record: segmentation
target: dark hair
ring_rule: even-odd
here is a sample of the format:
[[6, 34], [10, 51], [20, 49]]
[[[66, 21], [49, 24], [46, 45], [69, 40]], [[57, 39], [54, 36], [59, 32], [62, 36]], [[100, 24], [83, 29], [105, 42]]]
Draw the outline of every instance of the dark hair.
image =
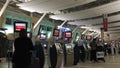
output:
[[25, 29], [21, 29], [19, 34], [21, 38], [22, 37], [27, 37], [27, 31]]

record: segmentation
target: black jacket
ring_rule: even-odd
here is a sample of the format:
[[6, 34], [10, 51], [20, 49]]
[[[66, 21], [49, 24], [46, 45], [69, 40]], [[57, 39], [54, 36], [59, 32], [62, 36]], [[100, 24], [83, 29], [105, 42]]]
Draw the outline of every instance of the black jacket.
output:
[[21, 66], [23, 64], [29, 64], [31, 59], [31, 55], [30, 51], [33, 50], [33, 44], [30, 38], [26, 37], [18, 37], [20, 38], [16, 38], [14, 42], [15, 52], [14, 50], [13, 61], [14, 63], [18, 63], [19, 64], [20, 62]]

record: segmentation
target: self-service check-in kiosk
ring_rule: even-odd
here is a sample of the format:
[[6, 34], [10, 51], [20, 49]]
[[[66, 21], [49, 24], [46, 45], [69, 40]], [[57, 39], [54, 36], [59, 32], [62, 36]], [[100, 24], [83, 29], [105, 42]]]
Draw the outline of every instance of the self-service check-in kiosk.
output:
[[63, 49], [61, 44], [59, 43], [55, 43], [55, 46], [54, 44], [50, 50], [50, 59], [51, 63], [50, 61], [51, 65], [51, 68], [60, 68], [62, 63], [63, 57]]
[[68, 43], [70, 44], [65, 44], [65, 51], [63, 52], [65, 52], [64, 56], [65, 66], [72, 66], [74, 63], [74, 44]]
[[56, 48], [57, 52], [57, 63], [56, 68], [60, 68], [61, 64], [62, 64], [63, 56], [63, 49], [61, 44], [59, 43], [55, 43]]

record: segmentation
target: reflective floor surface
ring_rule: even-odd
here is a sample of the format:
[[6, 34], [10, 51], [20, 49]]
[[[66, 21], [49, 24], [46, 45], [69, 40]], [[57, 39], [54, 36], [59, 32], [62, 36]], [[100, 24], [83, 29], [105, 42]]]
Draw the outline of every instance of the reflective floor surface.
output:
[[[64, 68], [119, 68], [120, 66], [120, 55], [116, 55], [114, 56], [109, 56], [105, 57], [106, 62], [105, 63], [101, 61], [96, 63], [93, 63], [89, 61], [87, 61], [84, 63], [81, 62], [74, 66], [68, 67], [61, 67]], [[12, 68], [12, 64], [7, 62], [6, 61], [4, 58], [3, 60], [0, 64], [0, 68]]]

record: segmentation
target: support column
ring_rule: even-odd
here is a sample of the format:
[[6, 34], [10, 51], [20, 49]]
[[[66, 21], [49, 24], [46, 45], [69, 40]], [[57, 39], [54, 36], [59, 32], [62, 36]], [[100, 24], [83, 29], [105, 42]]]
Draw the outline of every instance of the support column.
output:
[[64, 25], [67, 21], [64, 21], [59, 27], [58, 25], [58, 29]]
[[[46, 14], [45, 12], [41, 17], [35, 24], [34, 27], [32, 24], [32, 32], [31, 30], [32, 34], [32, 40], [34, 45], [35, 44], [36, 38], [37, 37], [33, 35], [33, 33], [34, 33], [36, 28], [41, 21], [42, 21]], [[31, 16], [32, 18], [32, 13]]]
[[7, 0], [6, 2], [0, 11], [0, 17], [1, 17], [8, 5], [11, 0]]
[[43, 19], [47, 13], [44, 13], [41, 17], [33, 27], [33, 32], [35, 29], [38, 25]]
[[0, 11], [0, 27], [2, 27], [2, 15], [7, 7], [8, 5], [11, 0], [7, 0], [6, 2]]
[[2, 24], [3, 20], [1, 15], [0, 20], [0, 27], [2, 27]]
[[31, 31], [32, 33], [33, 25], [33, 13], [31, 11], [30, 16], [32, 19], [32, 21], [30, 25]]
[[59, 26], [63, 26], [67, 21], [65, 21]]
[[83, 31], [82, 34], [86, 34], [88, 30], [89, 29], [87, 29]]
[[94, 38], [96, 38], [100, 36], [99, 32]]
[[104, 29], [102, 28], [100, 28], [101, 32], [101, 37], [103, 43], [104, 40]]
[[80, 25], [75, 28], [74, 29], [72, 32], [73, 36], [73, 38], [71, 42], [72, 43], [73, 43], [76, 37], [76, 34], [74, 32], [82, 25]]

